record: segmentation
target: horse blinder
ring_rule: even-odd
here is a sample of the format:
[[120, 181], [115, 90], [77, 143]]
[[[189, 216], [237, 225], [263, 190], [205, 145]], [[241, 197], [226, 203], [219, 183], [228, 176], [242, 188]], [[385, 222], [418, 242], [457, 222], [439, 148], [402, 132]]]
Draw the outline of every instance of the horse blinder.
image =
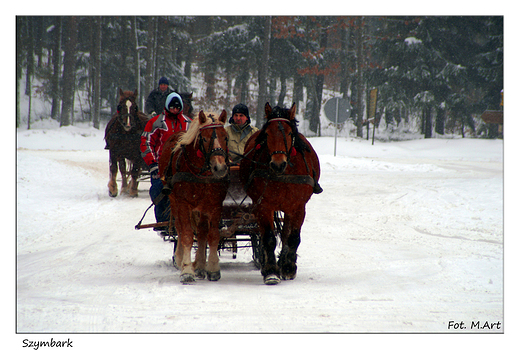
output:
[[[290, 147], [288, 147], [286, 138], [284, 137], [285, 151], [281, 150], [270, 153], [270, 157], [276, 154], [283, 154], [290, 158], [296, 156], [297, 152], [295, 146], [294, 148], [295, 138], [293, 133], [292, 130], [289, 134], [291, 137], [291, 143]], [[275, 118], [268, 121], [270, 122], [277, 121], [278, 123], [278, 130], [285, 136], [285, 130], [283, 126], [282, 127], [282, 122], [285, 122], [290, 123], [290, 121], [284, 118]], [[257, 150], [261, 148], [259, 143], [256, 147]], [[293, 166], [292, 165], [289, 159], [288, 161], [289, 165]]]
[[[226, 164], [228, 159], [228, 155], [226, 151], [221, 147], [213, 148], [214, 140], [218, 138], [215, 128], [224, 126], [220, 124], [211, 124], [200, 129], [202, 130], [205, 129], [213, 128], [209, 146], [210, 150], [208, 153], [204, 148], [204, 142], [203, 138], [201, 134], [199, 134], [199, 149], [197, 149], [197, 156], [200, 158], [205, 158], [207, 164], [209, 160], [212, 156], [217, 155], [224, 156], [226, 159]], [[226, 146], [228, 140], [226, 137]]]

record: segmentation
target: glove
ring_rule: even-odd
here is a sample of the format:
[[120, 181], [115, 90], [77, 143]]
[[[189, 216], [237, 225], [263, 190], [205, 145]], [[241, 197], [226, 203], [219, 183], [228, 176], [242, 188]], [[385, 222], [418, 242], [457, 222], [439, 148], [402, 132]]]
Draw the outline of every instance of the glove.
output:
[[159, 177], [159, 173], [158, 164], [156, 163], [152, 163], [150, 166], [150, 174], [153, 179], [158, 179]]

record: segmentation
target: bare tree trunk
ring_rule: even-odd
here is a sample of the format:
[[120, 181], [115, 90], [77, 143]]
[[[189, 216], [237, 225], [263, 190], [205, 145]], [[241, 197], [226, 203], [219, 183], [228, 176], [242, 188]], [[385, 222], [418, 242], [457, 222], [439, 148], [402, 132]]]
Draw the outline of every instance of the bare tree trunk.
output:
[[94, 31], [92, 52], [93, 66], [93, 109], [92, 113], [93, 117], [93, 124], [94, 128], [99, 129], [100, 127], [101, 87], [101, 47], [102, 33], [101, 29], [102, 23], [102, 17], [95, 17], [93, 31]]
[[135, 78], [135, 87], [137, 90], [138, 97], [142, 96], [141, 95], [140, 76], [141, 75], [140, 70], [140, 58], [138, 38], [137, 25], [136, 15], [131, 18], [132, 42], [134, 49], [133, 51], [134, 55], [135, 73], [136, 71]]
[[147, 46], [146, 59], [146, 71], [144, 89], [145, 91], [142, 96], [144, 99], [152, 91], [154, 87], [155, 77], [155, 52], [157, 33], [157, 24], [158, 20], [157, 17], [150, 17], [148, 25], [148, 36], [146, 46]]
[[[193, 51], [191, 47], [192, 47], [193, 43], [191, 39], [190, 38], [189, 43], [185, 49], [186, 49], [186, 56], [184, 70], [184, 74], [187, 79], [187, 80], [191, 82], [192, 69]], [[190, 86], [186, 86], [184, 91], [191, 92], [191, 86]], [[190, 32], [191, 34], [191, 29]]]
[[287, 90], [287, 81], [286, 74], [285, 70], [282, 70], [280, 78], [281, 83], [281, 87], [280, 92], [278, 98], [278, 105], [280, 106], [284, 106], [284, 102]]
[[59, 84], [60, 80], [61, 58], [62, 27], [62, 16], [56, 16], [56, 24], [53, 30], [53, 38], [54, 42], [53, 44], [52, 53], [53, 75], [51, 79], [51, 94], [52, 98], [51, 115], [51, 119], [58, 120], [60, 112], [60, 88]]
[[264, 36], [263, 41], [263, 47], [262, 60], [259, 67], [258, 78], [259, 88], [259, 92], [257, 105], [256, 118], [256, 125], [262, 125], [265, 110], [264, 107], [266, 102], [267, 96], [267, 81], [268, 67], [270, 42], [271, 30], [271, 17], [267, 16], [265, 20]]
[[60, 126], [66, 126], [71, 125], [74, 98], [75, 82], [76, 51], [77, 37], [77, 19], [74, 15], [68, 18], [66, 25], [67, 40], [65, 44], [65, 49], [63, 79], [63, 95], [61, 119]]
[[364, 59], [363, 52], [363, 18], [359, 17], [356, 21], [356, 77], [356, 90], [357, 94], [356, 99], [356, 115], [357, 137], [363, 137], [363, 101], [364, 91], [363, 68]]
[[432, 136], [432, 124], [431, 107], [429, 106], [427, 106], [425, 112], [425, 138], [431, 138]]
[[341, 50], [340, 55], [341, 69], [340, 92], [343, 96], [343, 98], [348, 100], [348, 93], [350, 82], [348, 64], [349, 66], [348, 53], [349, 50], [348, 45], [350, 33], [350, 27], [345, 27], [347, 28], [341, 30], [340, 39], [341, 37]]
[[292, 102], [296, 102], [296, 113], [299, 113], [300, 107], [300, 101], [303, 101], [304, 97], [303, 90], [303, 83], [304, 79], [298, 74], [296, 74], [294, 78], [294, 98], [293, 96], [294, 101]]
[[[316, 80], [316, 87], [315, 102], [313, 106], [313, 112], [309, 124], [309, 129], [314, 132], [321, 136], [320, 114], [323, 91], [325, 76], [324, 74], [318, 74]], [[325, 30], [320, 34], [319, 43], [319, 47], [323, 49], [326, 48], [328, 37], [327, 31]]]
[[27, 61], [26, 80], [26, 84], [25, 93], [29, 99], [28, 110], [27, 129], [30, 129], [31, 117], [32, 93], [32, 84], [31, 80], [34, 73], [34, 44], [33, 25], [31, 21], [27, 21], [28, 28], [27, 49]]
[[16, 80], [16, 127], [19, 128], [21, 121], [20, 98], [20, 81], [22, 77], [22, 73], [23, 69], [22, 67], [23, 53], [23, 39], [22, 41], [23, 35], [22, 36], [23, 28], [23, 24], [24, 22], [22, 16], [17, 16], [16, 19]]
[[436, 114], [435, 131], [437, 134], [444, 135], [445, 122], [446, 118], [446, 110], [443, 108], [440, 108], [440, 107], [436, 109]]

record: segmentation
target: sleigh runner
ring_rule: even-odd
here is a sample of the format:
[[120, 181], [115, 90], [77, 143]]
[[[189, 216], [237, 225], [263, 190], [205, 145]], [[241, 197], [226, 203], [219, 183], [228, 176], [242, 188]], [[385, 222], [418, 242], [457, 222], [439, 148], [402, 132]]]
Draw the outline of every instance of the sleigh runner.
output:
[[[229, 185], [226, 197], [223, 203], [223, 209], [219, 225], [220, 240], [218, 247], [219, 253], [225, 251], [231, 251], [233, 260], [237, 258], [238, 249], [252, 249], [252, 260], [257, 268], [260, 268], [262, 264], [262, 247], [256, 218], [252, 212], [253, 201], [246, 194], [239, 178], [239, 165], [229, 167]], [[178, 242], [178, 237], [173, 220], [170, 221], [164, 222], [145, 224], [138, 223], [135, 227], [137, 230], [151, 228], [167, 228], [161, 234], [164, 240], [174, 243], [174, 251], [176, 250]], [[282, 213], [278, 213], [276, 220], [280, 229], [283, 220]], [[175, 255], [173, 261], [175, 265]]]

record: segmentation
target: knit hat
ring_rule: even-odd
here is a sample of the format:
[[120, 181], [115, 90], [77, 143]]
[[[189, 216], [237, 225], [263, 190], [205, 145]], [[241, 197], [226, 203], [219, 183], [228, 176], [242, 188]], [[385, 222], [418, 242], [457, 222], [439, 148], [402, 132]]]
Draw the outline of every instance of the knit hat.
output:
[[183, 110], [183, 104], [182, 99], [180, 95], [174, 92], [171, 92], [167, 97], [165, 103], [165, 109], [168, 110], [169, 110], [170, 105], [176, 105], [181, 108], [179, 109], [182, 110]]
[[161, 77], [159, 80], [159, 85], [164, 84], [169, 85], [169, 82], [167, 78], [165, 77]]
[[[235, 105], [232, 110], [232, 116], [233, 116], [237, 113], [241, 113], [245, 115], [247, 118], [247, 123], [250, 123], [251, 121], [249, 115], [248, 107], [244, 104], [240, 103], [236, 105]], [[233, 118], [230, 118], [229, 122], [233, 124], [234, 122]]]

